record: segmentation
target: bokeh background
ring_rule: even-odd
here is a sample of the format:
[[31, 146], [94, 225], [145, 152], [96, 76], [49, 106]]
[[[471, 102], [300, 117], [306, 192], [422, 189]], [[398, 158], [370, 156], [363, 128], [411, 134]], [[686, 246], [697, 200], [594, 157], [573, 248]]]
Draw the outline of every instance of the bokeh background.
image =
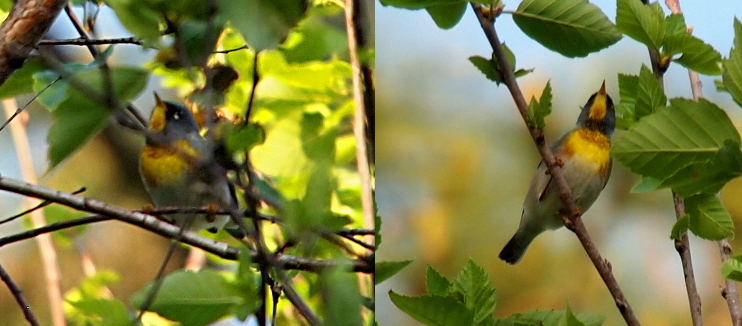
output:
[[[518, 226], [524, 194], [539, 157], [505, 86], [496, 87], [466, 59], [474, 55], [489, 57], [492, 52], [470, 8], [455, 28], [441, 31], [425, 12], [384, 7], [376, 3], [377, 130], [377, 199], [382, 220], [383, 242], [377, 256], [378, 261], [414, 259], [413, 263], [399, 274], [376, 287], [377, 322], [381, 325], [418, 325], [415, 321], [398, 310], [388, 299], [388, 290], [410, 296], [425, 293], [425, 267], [431, 265], [452, 279], [470, 257], [484, 267], [497, 290], [496, 318], [533, 309], [564, 309], [568, 302], [575, 311], [601, 314], [607, 317], [605, 325], [624, 325], [608, 291], [575, 237], [565, 228], [539, 236], [520, 263], [512, 267], [499, 260], [496, 255]], [[680, 260], [668, 235], [675, 219], [669, 190], [640, 194], [629, 193], [639, 179], [616, 163], [608, 186], [583, 219], [601, 253], [613, 263], [614, 273], [643, 325], [691, 325]], [[518, 80], [527, 98], [538, 96], [548, 80], [552, 83], [554, 111], [547, 119], [547, 140], [554, 140], [574, 125], [580, 108], [605, 79], [609, 94], [619, 102], [617, 73], [638, 74], [641, 64], [649, 65], [647, 48], [627, 36], [610, 48], [583, 58], [570, 59], [545, 49], [519, 31], [508, 14], [501, 15], [496, 24], [501, 39], [515, 52], [518, 68], [535, 68], [534, 72]], [[742, 3], [735, 1], [681, 1], [687, 24], [696, 27], [693, 33], [727, 56], [734, 38], [732, 26], [735, 15], [742, 15]], [[720, 261], [717, 244], [691, 236], [693, 259], [706, 325], [732, 325], [721, 294]], [[726, 93], [716, 92], [713, 81], [719, 77], [701, 76], [704, 96], [726, 110], [737, 126], [742, 125], [742, 111]], [[686, 68], [673, 64], [664, 79], [668, 97], [692, 97]], [[723, 190], [723, 200], [737, 224], [737, 233], [742, 232], [742, 181], [736, 179]], [[593, 1], [615, 22], [615, 1]], [[505, 0], [506, 10], [515, 10], [519, 2]], [[742, 241], [732, 241], [735, 252], [742, 252]]]

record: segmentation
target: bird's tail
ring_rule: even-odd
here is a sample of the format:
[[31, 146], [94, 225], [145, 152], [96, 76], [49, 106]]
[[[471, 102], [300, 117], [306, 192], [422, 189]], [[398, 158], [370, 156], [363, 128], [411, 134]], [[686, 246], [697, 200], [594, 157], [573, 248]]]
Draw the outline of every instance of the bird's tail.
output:
[[528, 232], [516, 232], [516, 233], [505, 246], [499, 254], [499, 258], [508, 263], [509, 264], [515, 264], [520, 261], [528, 247], [534, 238], [534, 236], [529, 236]]

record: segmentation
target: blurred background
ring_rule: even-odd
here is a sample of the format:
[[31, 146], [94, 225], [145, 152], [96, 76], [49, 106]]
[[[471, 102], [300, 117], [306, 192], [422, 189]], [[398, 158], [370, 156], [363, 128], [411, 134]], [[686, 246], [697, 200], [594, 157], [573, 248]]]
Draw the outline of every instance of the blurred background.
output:
[[[411, 11], [376, 4], [377, 134], [377, 200], [382, 221], [383, 242], [377, 255], [377, 260], [415, 260], [399, 274], [376, 287], [376, 308], [378, 325], [418, 325], [389, 301], [388, 290], [409, 296], [425, 293], [425, 267], [431, 265], [452, 279], [470, 257], [485, 268], [497, 290], [496, 318], [534, 309], [564, 309], [568, 302], [574, 311], [606, 315], [605, 325], [624, 325], [610, 295], [575, 236], [565, 228], [538, 236], [520, 263], [510, 267], [496, 256], [517, 228], [528, 183], [540, 159], [506, 88], [488, 81], [466, 58], [476, 55], [490, 57], [491, 50], [470, 8], [459, 24], [450, 30], [439, 30], [424, 10]], [[600, 252], [612, 262], [614, 274], [643, 325], [691, 325], [680, 259], [668, 235], [675, 220], [669, 189], [640, 195], [629, 191], [639, 180], [619, 164], [614, 164], [612, 177], [602, 195], [583, 218]], [[536, 71], [518, 80], [527, 98], [538, 96], [549, 79], [553, 88], [553, 113], [547, 119], [547, 141], [551, 142], [574, 126], [580, 108], [605, 79], [609, 94], [619, 102], [617, 73], [638, 74], [641, 64], [649, 65], [647, 48], [627, 36], [610, 48], [583, 58], [569, 59], [547, 50], [523, 34], [514, 24], [510, 15], [504, 13], [495, 24], [500, 37], [515, 53], [518, 67]], [[696, 27], [693, 33], [727, 57], [733, 41], [733, 18], [742, 13], [742, 3], [734, 1], [680, 1], [688, 25]], [[719, 254], [717, 244], [691, 236], [693, 259], [706, 325], [732, 325], [727, 308], [720, 294]], [[737, 126], [742, 125], [742, 111], [727, 94], [716, 92], [713, 81], [721, 77], [701, 76], [704, 96], [726, 110]], [[673, 64], [664, 78], [667, 96], [691, 98], [687, 69]], [[742, 228], [742, 181], [736, 179], [725, 188], [721, 198], [735, 219], [738, 234]], [[611, 20], [615, 21], [615, 1], [594, 1]], [[506, 10], [515, 10], [519, 2], [505, 0]], [[736, 253], [742, 252], [742, 241], [731, 241]]]

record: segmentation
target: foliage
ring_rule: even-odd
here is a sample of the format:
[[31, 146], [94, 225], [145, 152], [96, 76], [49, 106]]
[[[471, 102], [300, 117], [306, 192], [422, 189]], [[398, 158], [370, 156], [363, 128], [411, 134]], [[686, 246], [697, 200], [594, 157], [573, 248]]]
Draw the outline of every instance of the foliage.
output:
[[[668, 98], [663, 88], [661, 76], [676, 63], [683, 67], [701, 74], [720, 75], [719, 90], [729, 92], [737, 103], [742, 105], [742, 23], [735, 19], [733, 28], [735, 32], [734, 45], [726, 59], [706, 42], [690, 34], [682, 14], [666, 15], [658, 2], [646, 5], [638, 0], [617, 0], [615, 26], [600, 9], [587, 1], [523, 0], [515, 11], [507, 12], [500, 0], [485, 4], [479, 12], [496, 25], [501, 14], [512, 14], [516, 24], [525, 34], [545, 47], [566, 57], [582, 57], [609, 47], [625, 35], [646, 46], [657, 55], [654, 70], [644, 65], [637, 67], [637, 75], [621, 74], [617, 76], [620, 95], [616, 108], [618, 129], [626, 130], [613, 140], [611, 156], [643, 180], [632, 190], [639, 193], [669, 188], [683, 200], [685, 216], [680, 217], [670, 232], [672, 239], [679, 239], [688, 231], [703, 239], [717, 241], [734, 237], [734, 226], [730, 214], [716, 195], [728, 182], [742, 175], [742, 151], [740, 147], [740, 135], [725, 111], [717, 105], [705, 99]], [[428, 272], [428, 294], [409, 298], [391, 291], [390, 296], [396, 306], [417, 320], [429, 325], [478, 324], [483, 322], [481, 311], [469, 307], [467, 293], [455, 290], [458, 279], [452, 283], [429, 267]], [[462, 15], [458, 1], [381, 0], [382, 4], [413, 10], [425, 8], [439, 27], [447, 29], [457, 24]], [[551, 111], [551, 85], [547, 84], [540, 99], [532, 98], [529, 105], [526, 120], [529, 127], [540, 129], [545, 128], [545, 118]], [[472, 56], [468, 59], [488, 79], [499, 85], [504, 83], [498, 62], [486, 56]], [[723, 264], [722, 274], [729, 279], [742, 280], [741, 258], [736, 256]], [[542, 318], [532, 322], [503, 319], [497, 324], [538, 325], [553, 324]], [[508, 65], [514, 70], [516, 55], [503, 45]], [[492, 305], [478, 306], [491, 314]], [[471, 271], [471, 261], [463, 271]]]
[[[352, 75], [344, 26], [332, 22], [344, 17], [342, 2], [293, 0], [273, 1], [151, 1], [111, 0], [102, 2], [113, 10], [122, 25], [156, 55], [143, 67], [120, 65], [109, 59], [119, 46], [109, 44], [99, 52], [93, 51], [94, 61], [85, 63], [30, 60], [0, 87], [0, 98], [10, 98], [34, 92], [54, 118], [47, 137], [49, 168], [56, 168], [113, 121], [134, 123], [131, 101], [141, 95], [153, 74], [178, 94], [186, 105], [216, 111], [221, 119], [209, 127], [207, 134], [213, 137], [226, 168], [234, 169], [238, 195], [246, 206], [259, 208], [260, 213], [277, 216], [281, 223], [264, 227], [261, 241], [271, 256], [294, 255], [316, 260], [348, 261], [361, 257], [364, 249], [337, 235], [346, 228], [363, 228], [360, 177], [355, 164], [356, 154], [351, 124], [354, 108], [351, 79]], [[206, 325], [229, 316], [244, 321], [265, 303], [271, 311], [271, 297], [261, 298], [262, 289], [274, 290], [277, 323], [295, 324], [306, 321], [286, 304], [282, 289], [292, 285], [324, 323], [356, 325], [374, 320], [372, 314], [362, 306], [364, 296], [358, 283], [372, 283], [367, 275], [353, 273], [341, 262], [337, 267], [298, 272], [278, 270], [275, 266], [250, 260], [250, 248], [238, 243], [222, 232], [214, 238], [242, 247], [239, 263], [218, 262], [229, 273], [206, 269], [196, 272], [180, 270], [166, 275], [149, 310], [167, 319], [188, 326]], [[142, 288], [130, 301], [111, 297], [105, 287], [120, 278], [113, 273], [100, 273], [87, 278], [67, 294], [66, 315], [77, 325], [130, 325], [157, 282]], [[51, 207], [62, 220], [80, 217]], [[94, 22], [94, 17], [86, 16], [86, 22]], [[169, 323], [163, 319], [153, 323]]]

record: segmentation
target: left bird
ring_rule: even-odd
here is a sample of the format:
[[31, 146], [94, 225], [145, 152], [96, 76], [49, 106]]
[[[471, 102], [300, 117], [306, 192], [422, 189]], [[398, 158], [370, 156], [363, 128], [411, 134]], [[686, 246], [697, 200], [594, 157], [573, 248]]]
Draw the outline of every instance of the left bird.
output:
[[[562, 172], [570, 188], [576, 204], [583, 212], [587, 211], [605, 187], [611, 174], [612, 162], [610, 155], [611, 142], [610, 138], [615, 128], [615, 112], [613, 102], [605, 89], [604, 81], [600, 90], [592, 95], [582, 109], [574, 129], [570, 130], [551, 146], [551, 150], [561, 166]], [[532, 179], [524, 202], [520, 224], [515, 234], [500, 252], [499, 258], [510, 264], [514, 264], [520, 261], [531, 242], [540, 234], [547, 230], [560, 228], [564, 224], [558, 214], [565, 208], [559, 196], [559, 192], [543, 161], [541, 161]]]
[[[148, 137], [140, 156], [139, 171], [145, 187], [155, 207], [194, 207], [209, 206], [218, 209], [236, 209], [238, 205], [232, 185], [226, 177], [226, 171], [214, 161], [213, 148], [200, 133], [200, 129], [191, 112], [181, 104], [162, 100], [155, 94], [156, 103], [149, 121], [149, 131], [153, 137]], [[216, 215], [189, 213], [178, 213], [168, 215], [169, 220], [178, 226], [194, 231], [206, 229], [213, 232], [225, 227], [230, 221], [229, 215]]]

